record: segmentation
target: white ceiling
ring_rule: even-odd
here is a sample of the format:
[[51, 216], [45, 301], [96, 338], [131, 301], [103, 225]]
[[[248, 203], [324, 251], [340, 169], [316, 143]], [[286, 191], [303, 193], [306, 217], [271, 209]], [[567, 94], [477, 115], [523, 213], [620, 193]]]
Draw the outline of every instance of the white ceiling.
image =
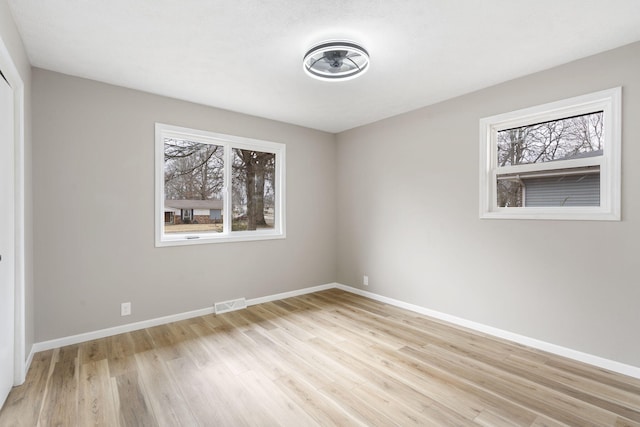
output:
[[[8, 0], [33, 66], [185, 100], [331, 132], [339, 132], [619, 46], [640, 40], [640, 0], [230, 0]], [[361, 42], [371, 54], [370, 70], [358, 79], [345, 82], [323, 82], [310, 78], [302, 71], [302, 57], [309, 47], [320, 41], [339, 38]]]

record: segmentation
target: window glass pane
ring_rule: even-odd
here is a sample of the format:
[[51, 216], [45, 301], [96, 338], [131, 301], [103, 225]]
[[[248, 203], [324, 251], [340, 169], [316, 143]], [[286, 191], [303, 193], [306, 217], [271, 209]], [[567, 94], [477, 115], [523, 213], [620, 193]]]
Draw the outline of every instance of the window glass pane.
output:
[[572, 207], [600, 206], [600, 171], [598, 166], [592, 167], [558, 170], [516, 175], [498, 175], [496, 186], [497, 190], [497, 203], [499, 207]]
[[514, 128], [497, 132], [497, 145], [498, 167], [523, 164], [540, 163], [558, 160], [565, 160], [602, 155], [604, 139], [603, 128], [603, 111]]
[[222, 146], [180, 139], [164, 138], [164, 233], [184, 234], [218, 233], [223, 231], [223, 205], [222, 192], [224, 180], [223, 172], [224, 162], [224, 150]]
[[504, 179], [498, 176], [497, 185], [497, 207], [523, 207], [523, 199], [524, 187], [518, 178]]
[[262, 152], [253, 150], [233, 149], [232, 184], [232, 212], [233, 218], [232, 231], [254, 230], [268, 228], [274, 228], [275, 208], [275, 182], [274, 177], [275, 173], [276, 157], [274, 153]]

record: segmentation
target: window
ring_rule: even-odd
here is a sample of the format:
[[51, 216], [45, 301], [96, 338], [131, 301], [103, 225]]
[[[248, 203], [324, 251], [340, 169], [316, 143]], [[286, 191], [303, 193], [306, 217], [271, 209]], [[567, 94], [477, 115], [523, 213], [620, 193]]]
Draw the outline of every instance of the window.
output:
[[620, 189], [621, 115], [621, 87], [607, 90], [535, 107], [485, 118], [480, 121], [480, 218], [556, 219], [579, 220], [620, 220]]
[[285, 238], [285, 145], [277, 143], [184, 128], [156, 123], [156, 246], [163, 246]]

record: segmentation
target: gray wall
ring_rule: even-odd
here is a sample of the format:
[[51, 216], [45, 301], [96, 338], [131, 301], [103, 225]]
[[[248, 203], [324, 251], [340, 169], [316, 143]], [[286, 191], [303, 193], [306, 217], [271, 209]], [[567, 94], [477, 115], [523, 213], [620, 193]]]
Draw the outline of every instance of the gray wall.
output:
[[34, 286], [33, 263], [33, 197], [31, 173], [32, 175], [31, 158], [32, 154], [31, 133], [31, 67], [20, 37], [12, 17], [6, 0], [0, 0], [0, 35], [17, 69], [24, 84], [24, 137], [25, 175], [24, 179], [25, 189], [25, 216], [24, 221], [25, 229], [25, 340], [27, 358], [34, 341]]
[[[369, 274], [369, 291], [494, 327], [635, 366], [640, 366], [640, 308], [640, 275], [637, 270], [640, 247], [640, 69], [640, 42], [350, 131], [338, 135], [338, 248], [338, 282], [360, 287], [363, 273]], [[608, 88], [623, 86], [622, 222], [503, 220], [479, 220], [478, 194], [479, 164], [479, 118]]]
[[[36, 282], [36, 341], [43, 341], [147, 319], [209, 307], [215, 302], [239, 297], [254, 298], [334, 282], [336, 275], [336, 145], [334, 135], [108, 85], [34, 68], [33, 75], [35, 236]], [[157, 122], [285, 143], [287, 148], [287, 239], [281, 240], [154, 248], [154, 126]], [[132, 301], [132, 317], [119, 317], [120, 302]]]

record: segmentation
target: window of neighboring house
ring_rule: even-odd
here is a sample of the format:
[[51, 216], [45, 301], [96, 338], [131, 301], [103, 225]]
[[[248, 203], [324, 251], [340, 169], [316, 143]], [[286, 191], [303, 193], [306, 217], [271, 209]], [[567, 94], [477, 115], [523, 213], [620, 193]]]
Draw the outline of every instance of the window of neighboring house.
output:
[[[156, 246], [285, 238], [285, 145], [277, 143], [184, 128], [156, 123]], [[168, 223], [165, 212], [181, 212], [180, 217], [175, 216]]]
[[480, 218], [620, 220], [620, 204], [621, 100], [621, 87], [486, 118], [480, 121], [481, 152], [480, 157]]

